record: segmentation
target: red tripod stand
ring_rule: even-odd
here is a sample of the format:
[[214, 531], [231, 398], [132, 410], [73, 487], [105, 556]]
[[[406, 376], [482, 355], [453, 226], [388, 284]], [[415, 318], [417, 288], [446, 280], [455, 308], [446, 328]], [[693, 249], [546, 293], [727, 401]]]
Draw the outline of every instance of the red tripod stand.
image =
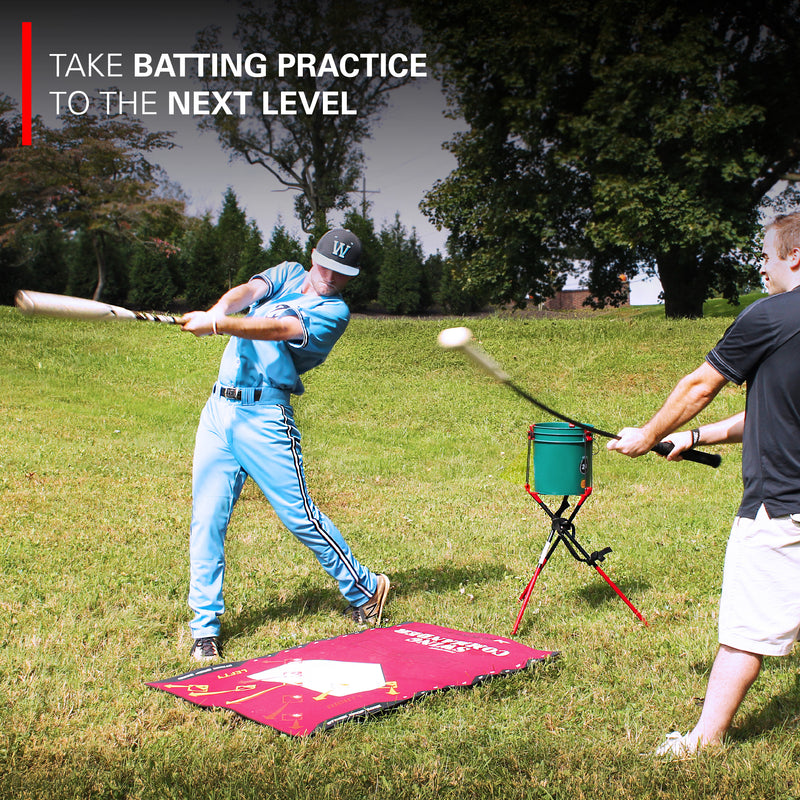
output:
[[[540, 556], [535, 572], [518, 599], [523, 602], [513, 628], [512, 635], [516, 634], [528, 604], [534, 587], [539, 575], [560, 542], [563, 542], [567, 549], [574, 558], [593, 567], [642, 622], [647, 626], [647, 621], [603, 570], [598, 566], [612, 550], [608, 547], [590, 554], [578, 542], [573, 521], [581, 507], [592, 492], [592, 486], [586, 487], [568, 517], [562, 516], [569, 507], [569, 495], [565, 495], [557, 511], [553, 512], [530, 486], [530, 475], [531, 445], [533, 438], [533, 425], [529, 432], [528, 459], [525, 489], [551, 519], [551, 529]], [[592, 436], [587, 432], [588, 442]]]

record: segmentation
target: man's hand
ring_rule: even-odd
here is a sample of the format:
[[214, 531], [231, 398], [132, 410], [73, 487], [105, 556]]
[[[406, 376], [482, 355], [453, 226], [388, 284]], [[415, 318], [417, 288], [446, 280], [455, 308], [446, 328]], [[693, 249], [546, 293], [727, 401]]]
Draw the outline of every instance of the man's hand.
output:
[[609, 440], [607, 447], [608, 450], [615, 450], [631, 457], [637, 457], [650, 451], [654, 443], [650, 439], [646, 434], [643, 428], [635, 428], [625, 427], [618, 434], [619, 438]]
[[666, 457], [667, 460], [674, 461], [682, 460], [681, 455], [684, 452], [692, 448], [693, 437], [691, 431], [682, 431], [678, 432], [674, 432], [661, 441], [671, 443], [674, 447]]
[[214, 326], [215, 322], [219, 317], [211, 311], [191, 311], [180, 318], [181, 330], [192, 333], [196, 336], [205, 336], [214, 334]]

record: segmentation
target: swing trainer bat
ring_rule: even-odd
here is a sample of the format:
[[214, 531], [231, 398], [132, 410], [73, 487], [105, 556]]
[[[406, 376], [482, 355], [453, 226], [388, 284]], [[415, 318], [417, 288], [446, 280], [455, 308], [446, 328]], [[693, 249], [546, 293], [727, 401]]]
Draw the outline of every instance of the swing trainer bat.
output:
[[[514, 383], [500, 365], [472, 341], [472, 332], [466, 327], [443, 329], [438, 336], [438, 342], [444, 349], [459, 349], [479, 366], [499, 382], [504, 384], [529, 402], [552, 416], [603, 437], [614, 439], [620, 439], [618, 435], [575, 420], [545, 405]], [[682, 459], [707, 465], [715, 468], [720, 465], [722, 458], [718, 455], [695, 450], [687, 450], [680, 454]], [[652, 451], [662, 456], [667, 456], [675, 446], [668, 442], [660, 442], [653, 447]]]

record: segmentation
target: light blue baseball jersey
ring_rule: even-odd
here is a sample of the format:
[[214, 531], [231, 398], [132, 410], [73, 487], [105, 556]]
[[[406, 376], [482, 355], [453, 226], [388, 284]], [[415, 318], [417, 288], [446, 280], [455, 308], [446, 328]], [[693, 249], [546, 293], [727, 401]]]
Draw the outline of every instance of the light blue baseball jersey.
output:
[[264, 281], [268, 288], [267, 294], [250, 308], [247, 317], [280, 317], [290, 314], [298, 318], [303, 328], [302, 339], [294, 341], [274, 341], [250, 340], [232, 336], [224, 351], [217, 380], [223, 387], [254, 388], [275, 387], [299, 395], [304, 389], [300, 376], [323, 362], [349, 322], [350, 312], [340, 295], [325, 297], [300, 292], [307, 274], [302, 264], [286, 261], [250, 279]]
[[[220, 635], [220, 616], [224, 613], [225, 537], [231, 514], [248, 475], [259, 486], [288, 530], [312, 552], [325, 570], [338, 584], [342, 596], [355, 608], [367, 602], [377, 588], [377, 576], [356, 559], [337, 527], [316, 505], [307, 492], [299, 434], [287, 395], [303, 393], [300, 375], [323, 362], [349, 322], [349, 311], [341, 296], [324, 297], [300, 293], [307, 274], [301, 263], [285, 262], [251, 278], [266, 282], [268, 292], [247, 312], [249, 317], [280, 317], [292, 313], [302, 324], [302, 337], [294, 342], [249, 340], [232, 336], [223, 354], [218, 379], [221, 386], [263, 390], [259, 400], [221, 396], [215, 389], [203, 409], [196, 437], [193, 466], [189, 604], [195, 613], [190, 625], [194, 639]], [[268, 386], [281, 390], [274, 392], [263, 392]]]

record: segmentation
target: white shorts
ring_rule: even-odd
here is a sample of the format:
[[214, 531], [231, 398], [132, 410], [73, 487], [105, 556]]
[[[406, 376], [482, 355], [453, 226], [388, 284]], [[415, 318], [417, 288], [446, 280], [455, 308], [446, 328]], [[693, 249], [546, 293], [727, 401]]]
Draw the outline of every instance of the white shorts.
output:
[[738, 649], [762, 655], [776, 656], [788, 654], [800, 631], [800, 515], [770, 518], [762, 504], [755, 520], [737, 517], [734, 522], [726, 550], [719, 618], [719, 643]]

